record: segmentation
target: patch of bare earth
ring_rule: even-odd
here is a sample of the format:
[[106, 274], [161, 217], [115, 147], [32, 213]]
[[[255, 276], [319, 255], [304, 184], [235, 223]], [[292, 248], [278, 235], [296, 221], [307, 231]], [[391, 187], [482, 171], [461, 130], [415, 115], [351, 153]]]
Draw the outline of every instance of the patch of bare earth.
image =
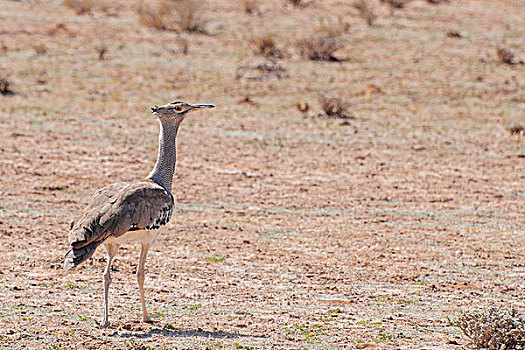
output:
[[[343, 1], [310, 1], [294, 7], [289, 1], [257, 1], [257, 12], [248, 13], [239, 0], [207, 2], [201, 10], [205, 27], [201, 32], [153, 29], [140, 24], [138, 1], [97, 1], [87, 13], [79, 14], [59, 1], [2, 1], [0, 7], [0, 78], [8, 80], [11, 93], [0, 95], [0, 280], [0, 349], [100, 349], [155, 348], [264, 349], [345, 348], [398, 349], [457, 349], [468, 342], [448, 321], [466, 310], [497, 305], [513, 307], [524, 313], [525, 277], [525, 140], [505, 130], [511, 125], [525, 124], [525, 66], [517, 63], [525, 57], [525, 2], [518, 0], [457, 0], [435, 4], [416, 0], [397, 10], [375, 3], [373, 26], [368, 26], [355, 8]], [[96, 325], [102, 314], [102, 274], [106, 258], [102, 250], [80, 268], [67, 273], [61, 269], [70, 220], [82, 210], [92, 192], [111, 182], [136, 180], [148, 175], [156, 156], [158, 125], [148, 111], [151, 106], [178, 99], [217, 105], [213, 111], [192, 115], [181, 127], [174, 194], [180, 206], [147, 259], [146, 296], [154, 324], [139, 323], [140, 306], [135, 274], [139, 251], [132, 247], [122, 247], [116, 262], [110, 294], [112, 328], [102, 330]], [[299, 53], [296, 42], [318, 35], [333, 23], [345, 23], [344, 30], [334, 31], [343, 44], [334, 54], [338, 62], [310, 60]], [[320, 118], [319, 96], [336, 96], [347, 101], [349, 119]], [[255, 54], [250, 38], [268, 33], [276, 42], [283, 56], [270, 58]], [[512, 51], [516, 65], [501, 63], [495, 52], [500, 46]], [[243, 67], [256, 67], [241, 76], [236, 73]], [[310, 106], [302, 113], [294, 106], [306, 103]], [[280, 67], [279, 74], [259, 67]]]

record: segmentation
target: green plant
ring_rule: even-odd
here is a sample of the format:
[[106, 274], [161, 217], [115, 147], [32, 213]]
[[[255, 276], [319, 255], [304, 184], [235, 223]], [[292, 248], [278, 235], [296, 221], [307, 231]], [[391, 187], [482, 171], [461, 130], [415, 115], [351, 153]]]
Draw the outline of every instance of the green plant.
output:
[[199, 303], [199, 304], [192, 306], [190, 306], [186, 305], [182, 307], [182, 309], [191, 311], [195, 311], [199, 308], [203, 306]]
[[207, 257], [207, 260], [211, 262], [220, 262], [225, 260], [225, 258], [223, 257], [218, 258], [214, 256], [210, 256], [212, 257]]

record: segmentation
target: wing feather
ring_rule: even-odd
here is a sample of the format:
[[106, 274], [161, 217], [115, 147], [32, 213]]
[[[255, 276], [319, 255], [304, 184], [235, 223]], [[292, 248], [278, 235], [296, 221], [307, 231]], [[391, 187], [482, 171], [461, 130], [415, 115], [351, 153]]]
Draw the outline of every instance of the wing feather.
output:
[[72, 224], [68, 239], [72, 249], [72, 254], [75, 255], [75, 250], [83, 253], [87, 249], [80, 249], [87, 246], [94, 247], [90, 252], [89, 256], [81, 259], [77, 256], [72, 257], [69, 265], [76, 266], [93, 254], [95, 248], [110, 236], [119, 236], [130, 230], [144, 229], [148, 230], [155, 229], [168, 223], [171, 217], [174, 201], [172, 195], [159, 185], [150, 180], [144, 180], [139, 182], [129, 183], [118, 183], [107, 186], [99, 190], [92, 196], [88, 205], [83, 212]]

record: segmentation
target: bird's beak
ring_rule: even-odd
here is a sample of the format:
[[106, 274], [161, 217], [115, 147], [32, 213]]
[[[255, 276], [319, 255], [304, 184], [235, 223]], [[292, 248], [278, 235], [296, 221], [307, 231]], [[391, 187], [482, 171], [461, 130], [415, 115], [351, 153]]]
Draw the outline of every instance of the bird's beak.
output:
[[191, 105], [192, 108], [195, 109], [209, 108], [213, 108], [216, 107], [212, 104], [198, 104], [194, 105]]

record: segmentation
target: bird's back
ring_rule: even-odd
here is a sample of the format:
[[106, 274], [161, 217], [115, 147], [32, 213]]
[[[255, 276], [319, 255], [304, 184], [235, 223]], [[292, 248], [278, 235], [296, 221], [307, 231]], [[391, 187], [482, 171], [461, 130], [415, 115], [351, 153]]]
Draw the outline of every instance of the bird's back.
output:
[[154, 230], [168, 223], [172, 213], [174, 201], [172, 195], [161, 186], [150, 180], [143, 180], [138, 182], [126, 183], [117, 183], [106, 186], [98, 191], [91, 197], [90, 202], [81, 215], [72, 222], [68, 239], [72, 249], [65, 255], [64, 268], [69, 269], [74, 267], [91, 257], [97, 247], [105, 241], [110, 236], [118, 237], [131, 230]]

